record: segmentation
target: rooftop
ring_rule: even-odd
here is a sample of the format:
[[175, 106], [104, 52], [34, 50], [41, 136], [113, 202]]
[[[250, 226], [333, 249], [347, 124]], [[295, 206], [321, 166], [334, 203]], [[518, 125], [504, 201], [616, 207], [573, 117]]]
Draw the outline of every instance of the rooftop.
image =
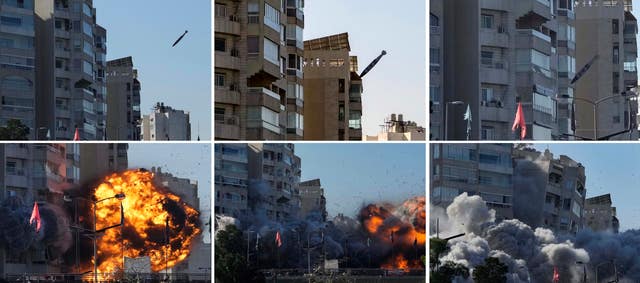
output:
[[335, 51], [340, 50], [345, 50], [351, 51], [349, 42], [348, 37], [348, 33], [340, 33], [342, 34], [332, 35], [315, 39], [304, 41], [304, 50], [333, 50]]

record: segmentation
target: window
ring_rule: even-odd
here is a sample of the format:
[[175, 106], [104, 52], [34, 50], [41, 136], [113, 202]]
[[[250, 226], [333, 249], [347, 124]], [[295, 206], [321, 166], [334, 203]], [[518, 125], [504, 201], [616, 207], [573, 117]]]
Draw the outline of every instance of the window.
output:
[[439, 19], [436, 15], [432, 14], [430, 14], [430, 26], [432, 27], [436, 27], [440, 26]]
[[613, 64], [619, 64], [619, 46], [613, 46], [612, 56]]
[[279, 45], [270, 40], [266, 38], [264, 38], [264, 58], [268, 61], [279, 66], [280, 62], [279, 61]]
[[227, 6], [223, 4], [215, 3], [215, 17], [220, 18], [226, 18], [227, 16]]
[[280, 13], [278, 10], [266, 3], [265, 4], [265, 9], [264, 24], [276, 31], [280, 31]]
[[83, 12], [86, 16], [91, 17], [92, 17], [92, 10], [90, 6], [86, 3], [83, 3]]
[[247, 39], [248, 53], [250, 54], [254, 54], [259, 53], [259, 38], [256, 36], [248, 36]]
[[343, 102], [339, 102], [339, 111], [338, 113], [339, 117], [339, 121], [344, 121], [345, 119], [345, 103]]
[[495, 140], [495, 131], [494, 127], [488, 126], [483, 126], [481, 130], [481, 139], [484, 140]]
[[617, 19], [613, 19], [612, 22], [612, 33], [615, 34], [619, 34], [619, 20]]
[[488, 29], [492, 29], [494, 24], [494, 16], [492, 15], [482, 14], [481, 17], [481, 27], [484, 28]]
[[430, 48], [430, 65], [440, 65], [440, 49], [438, 48]]
[[488, 102], [493, 100], [493, 89], [491, 88], [482, 88], [481, 91], [482, 97], [482, 101], [484, 102]]
[[338, 92], [340, 93], [344, 93], [345, 91], [345, 79], [339, 79], [338, 82]]
[[215, 73], [215, 87], [220, 88], [224, 87], [225, 85], [225, 74], [221, 73]]
[[215, 51], [225, 52], [226, 50], [226, 39], [222, 38], [215, 37]]
[[613, 88], [612, 90], [614, 94], [618, 94], [619, 92], [619, 82], [620, 74], [617, 72], [613, 72], [612, 75], [612, 82]]
[[84, 21], [82, 23], [82, 30], [84, 34], [92, 38], [93, 38], [93, 31], [92, 27], [88, 22]]
[[357, 111], [350, 111], [349, 120], [349, 128], [352, 129], [361, 129], [361, 112]]
[[484, 65], [486, 66], [484, 67], [492, 67], [493, 63], [493, 59], [494, 53], [491, 51], [481, 51], [481, 64]]
[[259, 4], [254, 2], [248, 4], [248, 23], [251, 24], [255, 24], [259, 23]]

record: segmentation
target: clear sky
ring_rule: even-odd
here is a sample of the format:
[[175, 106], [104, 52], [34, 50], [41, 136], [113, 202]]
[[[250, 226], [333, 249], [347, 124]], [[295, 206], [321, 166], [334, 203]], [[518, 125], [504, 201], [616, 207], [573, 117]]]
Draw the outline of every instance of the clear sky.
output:
[[363, 78], [364, 89], [363, 98], [363, 130], [365, 134], [374, 135], [380, 131], [380, 126], [391, 113], [403, 113], [406, 120], [417, 121], [419, 125], [426, 127], [426, 92], [425, 88], [426, 74], [426, 47], [425, 0], [409, 0], [395, 1], [373, 0], [306, 0], [305, 5], [305, 18], [304, 39], [307, 40], [330, 35], [348, 32], [352, 55], [358, 56], [360, 73], [385, 49], [388, 53], [372, 71]]
[[[139, 79], [142, 85], [141, 96], [141, 110], [143, 114], [149, 114], [156, 102], [162, 102], [177, 109], [189, 111], [191, 115], [192, 139], [197, 139], [198, 124], [202, 140], [211, 140], [211, 0], [172, 1], [168, 0], [94, 0], [98, 24], [107, 29], [107, 59], [111, 60], [129, 56], [133, 57], [134, 66], [138, 69]], [[179, 45], [172, 49], [171, 45], [186, 30], [190, 31]]]
[[591, 197], [611, 193], [613, 204], [617, 208], [617, 212], [620, 222], [621, 230], [634, 229], [640, 229], [640, 171], [637, 167], [640, 163], [640, 144], [588, 144], [535, 144], [537, 149], [542, 151], [549, 148], [556, 158], [561, 154], [567, 155], [578, 162], [582, 163], [585, 168], [587, 197]]
[[[194, 143], [186, 144], [153, 144], [147, 143], [145, 144], [137, 143], [129, 145], [128, 158], [130, 168], [145, 168], [150, 170], [153, 167], [161, 167], [163, 172], [170, 173], [179, 178], [186, 178], [198, 181], [198, 190], [200, 201], [200, 208], [203, 216], [202, 218], [203, 222], [208, 221], [211, 210], [211, 190], [212, 186], [211, 179], [211, 145]], [[208, 239], [208, 229], [204, 229], [206, 230], [205, 239]]]
[[302, 166], [302, 181], [319, 178], [324, 189], [327, 202], [327, 210], [330, 216], [334, 216], [338, 213], [342, 213], [348, 216], [354, 216], [364, 203], [378, 202], [382, 200], [394, 203], [399, 203], [411, 197], [425, 195], [425, 144], [336, 144], [306, 144], [296, 144], [295, 153], [301, 158]]

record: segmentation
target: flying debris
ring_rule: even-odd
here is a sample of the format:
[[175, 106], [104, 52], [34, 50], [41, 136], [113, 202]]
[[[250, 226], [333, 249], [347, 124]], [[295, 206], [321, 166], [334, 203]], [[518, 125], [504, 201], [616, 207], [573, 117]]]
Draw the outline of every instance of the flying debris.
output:
[[182, 40], [186, 35], [188, 32], [188, 30], [184, 30], [186, 31], [176, 40], [172, 46], [173, 47], [175, 47], [178, 43], [182, 41]]

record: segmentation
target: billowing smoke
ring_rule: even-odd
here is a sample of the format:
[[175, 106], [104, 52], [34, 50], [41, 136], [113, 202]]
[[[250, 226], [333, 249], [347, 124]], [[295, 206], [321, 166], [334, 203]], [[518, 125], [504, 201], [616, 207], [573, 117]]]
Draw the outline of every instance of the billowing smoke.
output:
[[0, 207], [0, 245], [4, 246], [10, 254], [19, 254], [27, 251], [31, 248], [37, 247], [40, 248], [48, 247], [52, 257], [59, 256], [68, 250], [72, 244], [71, 233], [69, 226], [69, 217], [62, 208], [49, 203], [44, 203], [39, 205], [39, 211], [41, 219], [41, 228], [39, 232], [36, 232], [36, 223], [30, 224], [30, 219], [33, 207], [33, 203], [27, 204], [20, 198], [14, 196], [8, 198], [3, 201]]
[[[410, 199], [402, 205], [382, 204], [365, 205], [355, 218], [343, 215], [339, 215], [325, 222], [320, 212], [308, 214], [305, 219], [298, 219], [296, 211], [291, 210], [292, 205], [286, 197], [275, 199], [270, 198], [271, 187], [263, 181], [251, 181], [249, 187], [249, 213], [237, 221], [221, 217], [218, 229], [230, 224], [235, 224], [249, 236], [249, 241], [244, 243], [250, 249], [249, 262], [252, 266], [266, 267], [297, 268], [320, 268], [324, 260], [338, 259], [341, 267], [365, 268], [370, 267], [383, 267], [407, 269], [416, 268], [420, 256], [424, 255], [426, 227], [425, 199]], [[289, 206], [290, 215], [280, 215], [268, 208], [272, 206]], [[278, 247], [275, 239], [277, 231], [280, 233], [282, 246]], [[371, 230], [367, 225], [372, 220], [376, 222], [375, 229]], [[394, 264], [396, 258], [400, 258], [400, 265]], [[391, 235], [393, 230], [393, 240]]]

